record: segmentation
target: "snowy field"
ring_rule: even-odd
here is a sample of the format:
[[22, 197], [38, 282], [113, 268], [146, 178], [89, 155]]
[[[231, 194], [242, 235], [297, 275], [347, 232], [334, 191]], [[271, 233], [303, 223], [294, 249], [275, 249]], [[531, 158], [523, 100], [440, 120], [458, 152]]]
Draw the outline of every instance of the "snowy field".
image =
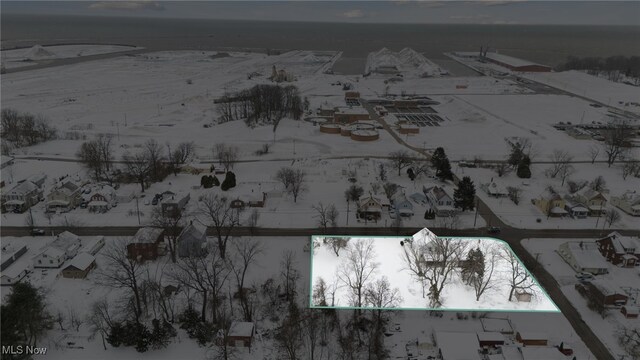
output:
[[45, 46], [36, 45], [30, 48], [19, 49], [2, 51], [2, 64], [7, 69], [33, 65], [43, 61], [72, 58], [134, 50], [139, 50], [143, 49], [142, 47], [113, 45], [95, 45], [67, 45]]
[[[318, 236], [313, 238], [312, 289], [322, 280], [330, 286], [338, 286], [332, 302], [337, 308], [358, 307], [358, 302], [352, 298], [352, 284], [356, 283], [357, 274], [362, 273], [366, 284], [373, 284], [385, 277], [393, 288], [397, 289], [400, 300], [391, 308], [406, 309], [433, 309], [423, 287], [411, 269], [416, 265], [411, 263], [412, 249], [422, 249], [423, 244], [430, 248], [438, 246], [431, 232], [425, 229], [413, 235], [413, 240], [401, 237], [346, 237]], [[530, 302], [509, 301], [510, 280], [514, 273], [524, 274], [528, 272], [516, 257], [511, 263], [508, 256], [514, 256], [508, 245], [500, 240], [488, 238], [453, 238], [443, 240], [451, 243], [442, 246], [460, 247], [457, 259], [467, 259], [469, 252], [475, 248], [483, 250], [485, 261], [481, 266], [485, 274], [484, 283], [477, 283], [477, 289], [487, 287], [477, 300], [474, 287], [464, 283], [459, 269], [456, 265], [442, 291], [440, 310], [487, 311], [547, 311], [551, 312], [559, 311], [540, 286], [531, 279], [522, 284], [534, 296]], [[347, 244], [336, 253], [334, 241], [343, 241]], [[362, 303], [361, 308], [377, 308], [376, 304]], [[358, 264], [354, 269], [353, 260]], [[512, 266], [516, 266], [517, 270], [512, 270]], [[423, 286], [428, 287], [428, 282]]]
[[592, 99], [619, 109], [629, 111], [640, 114], [640, 87], [610, 81], [606, 79], [590, 75], [580, 71], [572, 70], [570, 71], [543, 73], [526, 73], [523, 77], [539, 82], [582, 96]]
[[[600, 339], [618, 359], [628, 355], [621, 347], [616, 336], [620, 328], [638, 328], [638, 319], [628, 319], [623, 316], [618, 308], [612, 308], [606, 312], [605, 318], [588, 308], [586, 299], [578, 293], [574, 286], [578, 281], [574, 275], [575, 271], [564, 261], [557, 252], [558, 246], [567, 241], [595, 242], [595, 239], [525, 239], [522, 243], [531, 254], [536, 254], [538, 260], [556, 279], [563, 293], [580, 313], [583, 319]], [[612, 285], [631, 290], [630, 304], [640, 305], [640, 300], [637, 296], [640, 286], [640, 268], [621, 268], [610, 264], [608, 274], [595, 276]]]

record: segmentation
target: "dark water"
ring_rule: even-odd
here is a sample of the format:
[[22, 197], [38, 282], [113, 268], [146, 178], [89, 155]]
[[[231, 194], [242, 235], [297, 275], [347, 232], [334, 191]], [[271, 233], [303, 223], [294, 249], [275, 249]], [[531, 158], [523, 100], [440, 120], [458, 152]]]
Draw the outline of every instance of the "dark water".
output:
[[640, 26], [561, 26], [487, 25], [378, 24], [315, 23], [172, 19], [60, 16], [44, 16], [3, 14], [1, 20], [1, 39], [3, 48], [60, 43], [113, 43], [139, 45], [152, 49], [218, 49], [222, 48], [287, 49], [344, 50], [345, 61], [354, 64], [361, 63], [369, 52], [385, 47], [395, 50], [410, 47], [436, 61], [446, 59], [441, 53], [451, 51], [475, 51], [485, 44], [506, 54], [553, 66], [559, 64], [569, 55], [584, 56], [640, 55]]

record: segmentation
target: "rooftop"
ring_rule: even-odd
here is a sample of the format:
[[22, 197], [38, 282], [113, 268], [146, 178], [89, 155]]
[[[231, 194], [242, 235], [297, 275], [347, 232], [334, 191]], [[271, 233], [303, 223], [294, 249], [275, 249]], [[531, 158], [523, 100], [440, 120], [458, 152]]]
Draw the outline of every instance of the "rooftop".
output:
[[159, 228], [148, 227], [140, 228], [131, 240], [130, 243], [157, 243], [158, 239], [163, 232], [163, 229]]
[[541, 65], [536, 63], [506, 55], [495, 52], [486, 52], [486, 58], [516, 67], [532, 65]]
[[435, 335], [437, 345], [442, 355], [442, 360], [480, 360], [480, 356], [478, 352], [479, 346], [477, 335], [475, 333], [455, 332], [436, 332]]
[[231, 325], [229, 331], [229, 336], [250, 337], [253, 335], [254, 324], [251, 322], [240, 322], [234, 321]]

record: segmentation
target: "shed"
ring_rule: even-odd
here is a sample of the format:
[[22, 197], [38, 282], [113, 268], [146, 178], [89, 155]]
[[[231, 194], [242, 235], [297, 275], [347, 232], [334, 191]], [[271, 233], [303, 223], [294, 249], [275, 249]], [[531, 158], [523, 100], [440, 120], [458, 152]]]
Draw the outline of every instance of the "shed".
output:
[[255, 332], [255, 327], [254, 323], [250, 322], [243, 322], [233, 321], [229, 329], [229, 332], [227, 338], [227, 344], [231, 346], [238, 347], [251, 347], [253, 336]]
[[494, 347], [504, 345], [505, 341], [505, 337], [502, 333], [498, 332], [477, 332], [477, 336], [480, 347]]
[[529, 346], [547, 346], [548, 341], [548, 337], [546, 333], [530, 332], [516, 332], [516, 340], [524, 345]]
[[638, 307], [625, 305], [626, 306], [622, 306], [621, 311], [622, 314], [628, 319], [635, 319], [639, 317], [640, 310]]
[[84, 279], [88, 274], [96, 265], [94, 256], [90, 254], [85, 252], [80, 252], [77, 256], [73, 258], [67, 266], [61, 272], [63, 277], [67, 278]]

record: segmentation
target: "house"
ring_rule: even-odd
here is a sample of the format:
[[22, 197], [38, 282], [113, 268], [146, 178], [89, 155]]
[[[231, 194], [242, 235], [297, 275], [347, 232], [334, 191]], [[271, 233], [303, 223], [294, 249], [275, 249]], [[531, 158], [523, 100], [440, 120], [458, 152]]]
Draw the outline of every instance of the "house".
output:
[[611, 204], [617, 207], [626, 213], [633, 216], [640, 216], [640, 195], [635, 191], [628, 191], [620, 196], [616, 197], [611, 197]]
[[524, 346], [526, 347], [520, 347], [519, 350], [521, 354], [523, 360], [565, 360], [566, 358], [564, 354], [560, 352], [558, 348], [554, 347], [544, 346], [538, 346], [530, 347]]
[[423, 186], [423, 191], [431, 208], [435, 211], [437, 216], [441, 216], [441, 217], [453, 215], [457, 212], [457, 208], [454, 206], [454, 202], [452, 197], [443, 187], [434, 186], [427, 188]]
[[255, 328], [254, 323], [250, 322], [245, 322], [233, 321], [230, 326], [227, 338], [227, 343], [229, 346], [240, 347], [251, 347], [254, 334], [255, 334]]
[[581, 204], [587, 208], [589, 212], [589, 216], [599, 216], [603, 215], [606, 210], [607, 198], [604, 194], [598, 191], [593, 190], [589, 187], [585, 187], [568, 197], [575, 202]]
[[413, 208], [413, 204], [408, 200], [403, 191], [399, 191], [392, 197], [391, 202], [394, 207], [399, 215], [403, 217], [410, 217], [414, 215]]
[[568, 200], [565, 200], [565, 210], [567, 211], [568, 215], [572, 217], [572, 218], [583, 219], [588, 217], [589, 215], [589, 209], [584, 206], [580, 203], [571, 201], [571, 200], [566, 199]]
[[76, 235], [68, 231], [64, 231], [56, 236], [53, 242], [48, 246], [55, 248], [64, 252], [66, 259], [70, 259], [76, 256], [81, 246], [81, 242], [80, 238]]
[[598, 250], [595, 243], [579, 241], [570, 241], [560, 245], [558, 249], [558, 254], [577, 272], [586, 272], [594, 274], [605, 274], [609, 272], [609, 266]]
[[632, 306], [626, 305], [621, 307], [621, 312], [625, 318], [630, 319], [635, 319], [639, 318], [640, 308], [636, 306]]
[[0, 285], [5, 286], [9, 286], [19, 282], [21, 280], [29, 274], [30, 270], [26, 263], [21, 262], [6, 269], [1, 272], [0, 281]]
[[181, 192], [165, 191], [162, 195], [161, 206], [163, 214], [167, 213], [169, 214], [174, 213], [178, 211], [182, 211], [190, 199], [190, 193], [186, 192], [186, 193]]
[[568, 213], [565, 209], [566, 206], [565, 201], [558, 193], [549, 190], [545, 190], [539, 197], [531, 200], [534, 205], [544, 214], [551, 217], [565, 217]]
[[516, 341], [521, 343], [525, 346], [547, 346], [548, 341], [548, 337], [545, 333], [531, 332], [516, 332]]
[[622, 306], [627, 304], [628, 297], [624, 291], [610, 282], [600, 279], [596, 279], [586, 283], [586, 288], [590, 294], [598, 304], [613, 306]]
[[12, 243], [7, 243], [7, 241], [3, 239], [3, 241], [0, 259], [1, 257], [0, 271], [3, 271], [16, 261], [26, 253], [28, 249], [26, 245], [22, 244]]
[[27, 180], [23, 180], [17, 184], [12, 188], [2, 195], [4, 210], [8, 212], [23, 212], [43, 199], [43, 189], [34, 182]]
[[640, 239], [628, 236], [623, 236], [617, 232], [612, 232], [612, 233], [603, 238], [595, 241], [597, 242], [600, 253], [612, 264], [624, 267], [629, 267], [640, 266]]
[[47, 247], [39, 254], [33, 259], [35, 268], [59, 268], [63, 264], [66, 259], [65, 252], [57, 248], [49, 246]]
[[484, 184], [481, 186], [482, 188], [489, 196], [497, 198], [503, 198], [508, 196], [508, 191], [506, 187], [501, 183], [495, 182], [492, 178], [491, 182]]
[[423, 193], [416, 192], [410, 195], [409, 194], [409, 198], [416, 203], [424, 206], [428, 205], [428, 201], [426, 197]]
[[494, 347], [501, 346], [505, 344], [505, 337], [502, 333], [498, 332], [477, 332], [476, 334], [478, 339], [479, 347]]
[[80, 252], [77, 256], [73, 258], [67, 266], [62, 269], [61, 273], [63, 277], [67, 278], [82, 279], [86, 278], [88, 274], [96, 265], [94, 256], [90, 254], [85, 252]]
[[127, 245], [127, 251], [128, 257], [138, 259], [139, 261], [154, 260], [163, 253], [160, 243], [164, 243], [164, 230], [160, 228], [146, 227], [141, 227], [136, 233]]
[[369, 194], [363, 196], [358, 200], [357, 217], [362, 219], [373, 220], [378, 220], [381, 218], [382, 210], [383, 206], [382, 201], [379, 197]]
[[82, 252], [88, 253], [95, 256], [99, 251], [99, 250], [103, 248], [105, 244], [105, 241], [104, 236], [96, 236], [88, 241], [84, 246], [81, 251]]
[[198, 257], [206, 255], [207, 251], [206, 244], [207, 244], [206, 227], [202, 225], [192, 222], [190, 224], [183, 228], [177, 239], [177, 248], [178, 256], [183, 257], [189, 257], [193, 256]]
[[89, 212], [102, 213], [109, 211], [112, 207], [116, 205], [116, 193], [114, 188], [110, 186], [106, 185], [102, 185], [91, 192], [84, 200], [86, 202]]
[[445, 332], [437, 331], [434, 335], [437, 348], [441, 360], [480, 360], [479, 345], [477, 334], [469, 332]]
[[46, 198], [46, 212], [68, 212], [82, 203], [81, 188], [76, 184], [68, 180], [61, 183], [50, 191]]
[[261, 208], [265, 206], [267, 197], [267, 193], [263, 192], [259, 195], [253, 192], [253, 189], [251, 194], [243, 197], [243, 199], [238, 198], [231, 201], [229, 206], [232, 208], [239, 208], [241, 209], [247, 207], [259, 207]]

